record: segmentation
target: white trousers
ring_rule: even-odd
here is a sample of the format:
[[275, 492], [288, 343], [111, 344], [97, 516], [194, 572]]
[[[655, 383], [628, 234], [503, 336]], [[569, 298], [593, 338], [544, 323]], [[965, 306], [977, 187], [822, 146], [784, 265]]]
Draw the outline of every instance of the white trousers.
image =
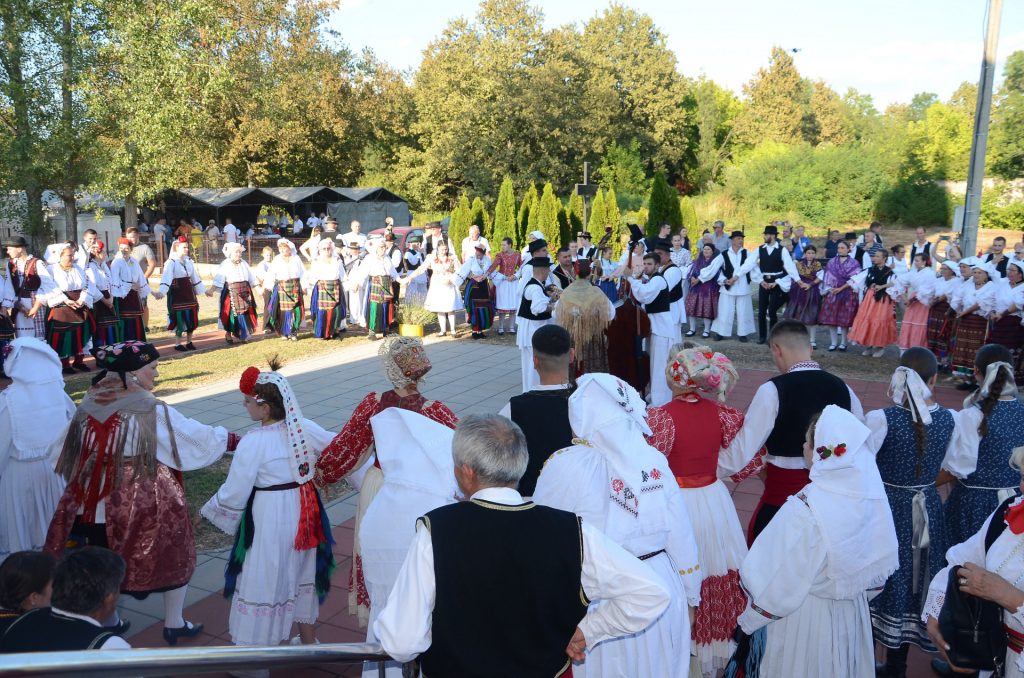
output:
[[524, 393], [531, 390], [539, 385], [540, 377], [533, 364], [533, 351], [532, 347], [520, 347], [523, 390]]
[[746, 336], [752, 334], [755, 330], [751, 295], [734, 296], [722, 293], [719, 298], [717, 317], [712, 325], [712, 331], [724, 337], [730, 337], [733, 333], [733, 323], [735, 318], [737, 327], [736, 336]]
[[650, 406], [663, 406], [672, 400], [672, 394], [667, 382], [665, 371], [669, 357], [669, 350], [673, 342], [673, 339], [651, 333], [648, 342], [648, 347], [650, 359]]

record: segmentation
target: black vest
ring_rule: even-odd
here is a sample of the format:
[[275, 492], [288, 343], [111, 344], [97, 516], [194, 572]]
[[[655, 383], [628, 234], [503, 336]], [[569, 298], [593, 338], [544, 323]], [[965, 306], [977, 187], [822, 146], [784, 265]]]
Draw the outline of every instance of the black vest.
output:
[[[679, 282], [670, 288], [669, 293], [669, 299], [670, 303], [674, 303], [683, 298], [683, 286], [682, 281], [684, 276], [682, 274]], [[669, 268], [678, 268], [673, 264], [669, 264], [665, 270]], [[664, 275], [664, 269], [661, 274]], [[680, 271], [681, 275], [682, 271]]]
[[758, 247], [759, 267], [763, 274], [785, 275], [783, 267], [782, 250], [781, 244], [770, 254], [764, 244]]
[[[725, 276], [725, 279], [733, 278], [734, 268], [728, 253], [730, 248], [725, 251], [721, 252], [720, 256], [723, 258], [722, 270]], [[748, 254], [746, 249], [740, 249], [740, 261], [741, 267], [745, 262]], [[751, 277], [749, 273], [745, 277], [748, 284], [750, 283]]]
[[[1001, 276], [1005, 278], [1007, 273], [1007, 269], [1010, 259], [1005, 254], [998, 264], [995, 264], [995, 269], [999, 272]], [[991, 253], [986, 256], [985, 261], [987, 263], [991, 263], [995, 255]]]
[[0, 640], [0, 653], [67, 651], [97, 649], [115, 634], [108, 630], [85, 621], [53, 613], [50, 608], [39, 608], [24, 614], [11, 624]]
[[552, 316], [550, 309], [539, 314], [533, 314], [531, 310], [531, 303], [526, 297], [526, 290], [532, 285], [537, 285], [543, 289], [544, 286], [534, 278], [531, 278], [524, 287], [518, 314], [518, 316], [529, 320], [549, 320]]
[[645, 312], [649, 314], [654, 313], [665, 313], [670, 311], [670, 292], [667, 281], [660, 272], [651, 277], [661, 277], [666, 282], [666, 287], [660, 291], [653, 301], [644, 305]]
[[476, 500], [441, 507], [421, 518], [430, 531], [433, 551], [436, 595], [432, 618], [432, 645], [419, 657], [424, 675], [439, 678], [548, 678], [561, 675], [570, 666], [565, 650], [589, 603], [581, 587], [583, 548], [580, 520], [575, 514], [529, 503], [517, 508]]
[[567, 274], [559, 267], [553, 268], [553, 274], [557, 280], [560, 286], [563, 290], [569, 286], [572, 282]]
[[912, 267], [914, 258], [919, 254], [925, 255], [926, 259], [926, 265], [931, 266], [931, 242], [927, 240], [922, 248], [919, 249], [916, 241], [911, 245], [910, 256], [910, 264]]
[[510, 398], [510, 418], [522, 429], [527, 442], [529, 457], [527, 468], [519, 483], [519, 492], [525, 496], [532, 496], [535, 490], [537, 479], [545, 462], [555, 451], [570, 446], [573, 437], [568, 418], [568, 398], [572, 392], [569, 388], [554, 390], [534, 390]]
[[836, 376], [822, 370], [799, 370], [771, 378], [778, 392], [779, 406], [772, 431], [765, 444], [768, 454], [781, 457], [801, 457], [807, 430], [811, 418], [822, 411], [827, 405], [836, 405], [849, 411], [851, 407], [850, 392], [843, 380]]

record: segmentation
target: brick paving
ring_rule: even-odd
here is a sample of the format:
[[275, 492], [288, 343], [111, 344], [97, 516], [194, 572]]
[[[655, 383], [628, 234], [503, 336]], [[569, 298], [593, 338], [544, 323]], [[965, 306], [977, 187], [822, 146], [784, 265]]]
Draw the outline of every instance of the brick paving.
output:
[[[496, 412], [520, 389], [519, 358], [516, 348], [474, 342], [427, 339], [427, 349], [434, 366], [423, 388], [427, 397], [443, 400], [460, 416], [475, 412]], [[367, 391], [389, 388], [378, 367], [375, 344], [367, 344], [284, 367], [306, 415], [330, 430], [338, 430]], [[335, 551], [338, 566], [333, 578], [331, 594], [321, 609], [317, 635], [322, 642], [364, 642], [367, 634], [347, 611], [347, 583], [352, 547], [355, 494], [339, 499], [328, 508], [336, 542]], [[202, 635], [180, 642], [178, 646], [231, 645], [227, 630], [229, 603], [220, 593], [226, 555], [224, 550], [202, 554], [190, 588], [185, 618], [206, 625]], [[242, 410], [234, 379], [176, 394], [167, 400], [187, 415], [240, 432], [252, 425]], [[129, 640], [136, 647], [165, 647], [161, 635], [162, 600], [155, 595], [151, 601], [122, 600], [122, 614], [134, 623]], [[731, 489], [741, 524], [746, 527], [763, 489], [761, 479], [754, 477]], [[730, 397], [729, 404], [742, 410], [747, 407], [757, 388], [776, 373], [741, 369], [739, 382]], [[889, 405], [885, 383], [851, 379], [846, 381], [859, 396], [866, 411]], [[324, 665], [271, 672], [275, 676], [360, 676], [359, 667]], [[919, 678], [932, 675], [925, 654], [914, 651], [908, 676]], [[959, 408], [964, 395], [953, 389], [939, 388], [935, 398], [945, 406]]]

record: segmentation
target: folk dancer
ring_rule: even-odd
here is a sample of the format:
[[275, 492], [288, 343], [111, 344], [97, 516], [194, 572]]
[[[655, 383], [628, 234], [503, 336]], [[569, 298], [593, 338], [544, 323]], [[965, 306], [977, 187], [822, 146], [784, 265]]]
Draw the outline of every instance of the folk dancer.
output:
[[[205, 286], [189, 256], [190, 246], [186, 237], [181, 236], [174, 242], [169, 259], [165, 262], [158, 291], [153, 295], [155, 299], [167, 298], [168, 321], [167, 329], [175, 331], [175, 351], [192, 351], [197, 349], [192, 342], [192, 335], [198, 324], [199, 307], [196, 295], [205, 293]], [[181, 340], [184, 333], [187, 343], [182, 345]]]
[[378, 339], [377, 335], [385, 336], [397, 326], [398, 308], [398, 299], [392, 287], [392, 281], [398, 280], [399, 274], [389, 258], [385, 256], [386, 242], [379, 237], [367, 242], [367, 255], [355, 272], [345, 280], [344, 285], [350, 289], [360, 287], [364, 289], [363, 306], [368, 340], [373, 341]]
[[[425, 261], [425, 255], [421, 249], [423, 236], [413, 235], [407, 238], [407, 249], [403, 256], [405, 274], [408, 275], [423, 266]], [[406, 304], [424, 305], [427, 292], [427, 278], [417, 278], [406, 287], [404, 300]]]
[[[390, 228], [386, 228], [384, 235], [385, 247], [385, 257], [389, 259], [400, 276], [404, 275], [407, 271], [404, 255], [401, 248], [397, 244], [395, 235]], [[392, 284], [393, 297], [397, 305], [400, 295], [400, 285], [397, 279], [393, 279]]]
[[261, 261], [251, 267], [251, 269], [257, 281], [258, 288], [255, 292], [260, 302], [260, 308], [264, 317], [264, 334], [269, 334], [274, 331], [267, 325], [266, 315], [272, 293], [273, 284], [267, 280], [267, 275], [272, 265], [274, 256], [274, 250], [269, 246], [264, 246], [261, 250]]
[[[352, 242], [343, 248], [341, 255], [342, 264], [345, 271], [345, 278], [355, 279], [358, 268], [365, 256], [365, 252], [361, 250], [358, 242]], [[348, 323], [365, 326], [365, 319], [363, 311], [363, 291], [358, 287], [354, 289], [345, 288], [347, 304]]]
[[349, 612], [357, 617], [361, 627], [366, 626], [369, 616], [369, 597], [364, 579], [362, 560], [359, 549], [360, 526], [367, 509], [383, 484], [383, 474], [375, 457], [374, 432], [371, 421], [374, 416], [389, 408], [398, 408], [418, 413], [454, 430], [458, 420], [452, 410], [439, 401], [426, 399], [419, 391], [419, 384], [432, 367], [421, 340], [417, 338], [392, 336], [385, 339], [379, 349], [382, 369], [394, 388], [387, 391], [368, 393], [355, 408], [349, 420], [321, 454], [316, 464], [316, 483], [320, 488], [347, 478], [360, 491], [354, 530], [352, 567], [349, 576]]
[[[517, 287], [517, 302], [521, 299], [525, 287], [533, 277], [532, 258], [537, 257], [549, 258], [548, 243], [542, 238], [537, 238], [529, 243], [528, 248], [528, 254], [525, 262], [520, 268], [518, 273], [519, 279]], [[547, 278], [542, 281], [545, 287], [549, 287], [555, 285], [562, 289], [558, 279], [549, 271]]]
[[210, 288], [206, 292], [207, 297], [212, 297], [218, 289], [220, 293], [218, 318], [219, 326], [223, 329], [225, 342], [232, 345], [236, 339], [245, 344], [258, 327], [257, 309], [254, 289], [257, 285], [256, 277], [247, 262], [243, 261], [243, 245], [233, 242], [227, 242], [222, 249], [225, 259], [220, 265]]
[[608, 342], [605, 332], [615, 316], [615, 306], [601, 290], [590, 282], [590, 260], [578, 261], [579, 277], [562, 292], [554, 309], [555, 323], [567, 330], [572, 339], [572, 345], [576, 348], [570, 374], [573, 379], [588, 372], [608, 372]]
[[898, 344], [902, 352], [914, 347], [926, 347], [927, 343], [930, 291], [936, 280], [934, 270], [927, 265], [928, 259], [926, 254], [919, 253], [913, 256], [911, 272], [897, 278], [897, 288], [901, 297], [905, 304], [905, 308], [899, 334]]
[[294, 244], [289, 239], [281, 238], [278, 242], [278, 253], [264, 279], [264, 285], [270, 285], [273, 289], [264, 319], [265, 325], [277, 333], [285, 340], [296, 341], [305, 316], [305, 306], [302, 280], [305, 274], [305, 268], [296, 253]]
[[75, 405], [65, 392], [60, 360], [54, 351], [44, 343], [28, 337], [13, 340], [5, 366], [12, 383], [0, 393], [0, 563], [16, 552], [42, 550], [47, 530], [65, 487], [64, 479], [53, 471], [52, 446], [62, 444], [67, 424], [75, 413]]
[[996, 343], [1004, 346], [1010, 350], [1012, 358], [1011, 362], [1015, 367], [1015, 382], [1024, 383], [1024, 362], [1022, 349], [1024, 342], [1024, 293], [1024, 262], [1012, 258], [1007, 266], [1007, 273], [997, 291], [995, 308], [990, 318], [989, 343]]
[[760, 278], [758, 290], [758, 344], [767, 344], [768, 330], [778, 322], [778, 311], [786, 301], [788, 290], [783, 290], [783, 280], [796, 271], [791, 255], [778, 241], [778, 230], [776, 226], [770, 225], [764, 228], [764, 243], [758, 247], [756, 269]]
[[961, 282], [959, 266], [954, 262], [947, 260], [940, 263], [938, 276], [929, 289], [930, 298], [927, 331], [927, 346], [936, 356], [939, 361], [940, 369], [948, 370], [949, 346], [955, 321], [955, 312], [952, 308], [951, 303]]
[[[681, 232], [672, 233], [671, 240], [671, 247], [670, 256], [673, 264], [678, 267], [681, 271], [687, 271], [692, 263], [693, 258], [688, 245], [684, 243], [685, 234]], [[688, 238], [686, 240], [688, 244]]]
[[512, 334], [516, 333], [515, 317], [517, 312], [519, 298], [516, 292], [518, 284], [518, 270], [522, 263], [522, 257], [520, 253], [514, 250], [512, 239], [507, 237], [502, 239], [500, 252], [496, 254], [488, 271], [495, 290], [495, 306], [498, 317], [498, 336], [503, 335], [507, 331]]
[[312, 644], [316, 642], [314, 625], [330, 587], [330, 577], [335, 565], [330, 523], [313, 479], [317, 457], [334, 435], [304, 416], [289, 382], [278, 372], [279, 364], [272, 357], [269, 373], [250, 366], [242, 374], [239, 386], [248, 416], [261, 424], [240, 439], [224, 483], [201, 509], [197, 523], [204, 518], [235, 539], [225, 574], [224, 597], [232, 597], [228, 631], [235, 646], [276, 645], [289, 639], [293, 622], [299, 627], [295, 643]]
[[632, 387], [610, 374], [588, 374], [580, 379], [577, 390], [569, 399], [569, 415], [572, 431], [577, 435], [572, 446], [554, 454], [542, 469], [533, 498], [540, 505], [574, 512], [652, 568], [670, 594], [670, 604], [662, 616], [644, 631], [588, 648], [585, 663], [572, 668], [590, 678], [618, 676], [686, 676], [690, 660], [690, 623], [687, 609], [699, 606], [702, 576], [695, 538], [682, 495], [664, 455], [646, 443], [643, 436], [651, 433], [646, 421], [646, 403]]
[[87, 277], [99, 295], [93, 305], [93, 315], [94, 325], [93, 340], [96, 345], [109, 345], [123, 340], [123, 327], [114, 302], [112, 274], [106, 260], [106, 249], [102, 240], [95, 240], [87, 260], [85, 271]]
[[643, 275], [631, 282], [631, 291], [635, 299], [641, 303], [650, 320], [651, 326], [651, 334], [648, 340], [650, 359], [650, 391], [649, 398], [652, 406], [661, 406], [671, 401], [671, 392], [665, 380], [660, 378], [665, 365], [668, 361], [670, 347], [679, 341], [679, 326], [672, 311], [670, 299], [671, 290], [668, 279], [661, 272], [661, 259], [657, 252], [645, 254]]
[[785, 311], [784, 318], [797, 320], [807, 325], [812, 349], [816, 349], [816, 328], [822, 300], [820, 289], [824, 278], [823, 267], [817, 259], [817, 248], [809, 242], [803, 249], [803, 258], [795, 263], [789, 273], [792, 280]]
[[910, 255], [911, 262], [915, 259], [918, 254], [923, 254], [925, 259], [925, 268], [931, 269], [933, 266], [932, 247], [932, 243], [927, 240], [925, 228], [918, 226], [915, 230], [915, 241], [911, 244]]
[[[128, 240], [131, 247], [131, 256], [139, 265], [142, 270], [143, 277], [147, 282], [155, 270], [158, 262], [153, 250], [148, 244], [140, 242], [139, 228], [130, 227], [125, 230], [125, 236]], [[144, 295], [141, 300], [143, 310], [142, 325], [143, 329], [148, 327], [149, 318], [148, 299]], [[145, 336], [136, 336], [135, 339], [145, 341]], [[126, 316], [122, 313], [123, 309], [118, 308], [123, 320]], [[126, 334], [125, 339], [134, 338]], [[125, 333], [130, 331], [126, 324]]]
[[41, 290], [50, 285], [49, 271], [43, 261], [28, 253], [28, 244], [23, 236], [13, 236], [4, 242], [8, 257], [7, 268], [16, 301], [11, 311], [17, 337], [32, 337], [42, 340], [46, 338], [46, 321], [48, 314]]
[[16, 337], [16, 331], [11, 315], [17, 300], [8, 267], [4, 266], [0, 270], [0, 378], [5, 378], [4, 366], [7, 348]]
[[427, 255], [424, 265], [400, 281], [404, 285], [412, 284], [416, 279], [425, 274], [429, 276], [429, 286], [424, 306], [426, 310], [437, 314], [439, 326], [438, 336], [445, 336], [450, 328], [451, 336], [456, 338], [456, 311], [461, 310], [463, 306], [457, 283], [457, 273], [460, 267], [458, 260], [449, 254], [449, 247], [446, 240], [439, 240], [433, 252]]
[[882, 357], [887, 346], [895, 342], [897, 338], [893, 295], [897, 294], [894, 271], [885, 263], [888, 258], [888, 252], [884, 248], [873, 251], [870, 256], [872, 264], [867, 271], [864, 281], [865, 294], [847, 338], [865, 347], [862, 356]]
[[59, 557], [70, 543], [79, 546], [91, 545], [109, 548], [125, 559], [126, 569], [121, 592], [140, 596], [163, 591], [164, 605], [164, 640], [173, 647], [179, 639], [200, 634], [203, 625], [184, 621], [182, 614], [187, 587], [196, 565], [195, 543], [181, 473], [209, 466], [233, 449], [238, 438], [220, 426], [207, 426], [187, 418], [152, 395], [158, 373], [159, 352], [152, 344], [128, 342], [99, 348], [94, 354], [101, 371], [73, 417], [56, 468], [68, 483], [49, 527], [45, 550]]
[[702, 243], [699, 255], [686, 270], [686, 279], [688, 287], [684, 301], [686, 315], [688, 319], [688, 330], [684, 333], [687, 338], [695, 335], [697, 331], [697, 318], [703, 319], [703, 327], [702, 338], [710, 338], [712, 324], [716, 317], [719, 303], [719, 281], [716, 277], [704, 282], [700, 279], [700, 275], [703, 270], [712, 264], [717, 256], [714, 246], [710, 243]]
[[744, 634], [764, 633], [763, 655], [750, 654], [746, 674], [776, 678], [801, 675], [871, 678], [875, 677], [874, 648], [868, 604], [899, 565], [898, 544], [892, 516], [874, 456], [865, 444], [870, 432], [852, 413], [835, 405], [828, 405], [807, 430], [802, 455], [810, 469], [809, 483], [792, 495], [752, 546], [741, 567], [741, 581], [749, 597], [749, 605], [738, 620]]
[[552, 311], [562, 292], [555, 284], [547, 284], [551, 262], [547, 257], [534, 256], [528, 265], [533, 276], [524, 284], [517, 316], [517, 327], [516, 343], [520, 351], [523, 392], [533, 390], [539, 382], [539, 376], [534, 366], [532, 340], [534, 332], [541, 327], [552, 322]]
[[344, 289], [345, 271], [343, 262], [336, 257], [334, 241], [324, 238], [318, 245], [318, 254], [305, 275], [304, 288], [311, 290], [310, 305], [310, 318], [313, 324], [313, 336], [326, 340], [338, 338], [347, 331], [345, 293]]
[[486, 254], [484, 244], [478, 241], [474, 246], [474, 254], [463, 265], [456, 275], [457, 286], [465, 285], [464, 298], [464, 304], [469, 322], [472, 329], [472, 339], [477, 340], [483, 338], [487, 330], [492, 326], [494, 318], [494, 305], [491, 298], [490, 285], [488, 274], [492, 267], [492, 261]]
[[844, 353], [847, 349], [846, 336], [856, 316], [859, 305], [858, 293], [852, 287], [852, 280], [862, 269], [855, 259], [850, 256], [850, 246], [847, 241], [837, 243], [837, 256], [829, 260], [825, 266], [822, 287], [822, 303], [817, 324], [829, 327], [830, 339], [829, 353], [838, 350]]
[[64, 374], [73, 374], [75, 369], [86, 372], [91, 370], [84, 363], [84, 357], [95, 327], [91, 307], [101, 296], [80, 267], [75, 264], [71, 247], [66, 247], [61, 251], [59, 260], [50, 273], [51, 286], [45, 297], [49, 312], [47, 318], [47, 342], [57, 353], [61, 360]]
[[744, 236], [742, 231], [733, 231], [730, 236], [730, 247], [718, 255], [711, 265], [703, 269], [698, 277], [702, 283], [718, 278], [720, 290], [717, 315], [712, 325], [712, 337], [716, 339], [732, 336], [734, 319], [736, 323], [736, 333], [739, 341], [746, 342], [749, 336], [754, 330], [753, 313], [750, 284], [751, 280], [751, 273], [758, 263], [757, 257], [750, 256], [743, 246]]
[[[995, 308], [1000, 276], [993, 265], [979, 261], [971, 261], [971, 277], [962, 283], [954, 300], [954, 306], [957, 316], [957, 321], [952, 335], [950, 364], [955, 374], [968, 383], [971, 383], [975, 367], [975, 358], [982, 346], [987, 343], [989, 317]], [[970, 533], [963, 533], [965, 538]]]
[[556, 256], [557, 266], [555, 266], [552, 272], [562, 290], [566, 289], [577, 277], [575, 266], [568, 247], [563, 247], [558, 249]]
[[[820, 365], [811, 359], [809, 335], [805, 325], [795, 320], [782, 320], [775, 326], [769, 336], [769, 345], [774, 363], [780, 374], [758, 388], [747, 410], [741, 431], [734, 439], [728, 451], [729, 457], [748, 463], [765, 447], [767, 453], [763, 495], [753, 515], [748, 531], [748, 544], [752, 543], [790, 496], [808, 483], [808, 472], [803, 453], [803, 435], [812, 418], [827, 405], [836, 405], [853, 412], [858, 419], [863, 418], [863, 409], [858, 398], [842, 379], [821, 369]], [[807, 398], [808, 393], [816, 394], [814, 398]]]
[[119, 238], [118, 243], [118, 255], [112, 258], [110, 269], [112, 284], [111, 291], [118, 316], [121, 320], [123, 340], [146, 341], [145, 300], [152, 292], [141, 265], [132, 255], [131, 241], [127, 238]]

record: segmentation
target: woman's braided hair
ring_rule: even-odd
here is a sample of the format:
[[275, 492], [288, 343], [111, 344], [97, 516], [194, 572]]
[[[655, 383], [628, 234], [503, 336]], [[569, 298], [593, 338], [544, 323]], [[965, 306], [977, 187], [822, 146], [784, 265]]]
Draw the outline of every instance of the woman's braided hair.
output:
[[[1012, 378], [1005, 369], [1001, 369], [996, 376], [987, 394], [981, 401], [979, 406], [982, 412], [982, 418], [978, 428], [979, 435], [983, 437], [987, 435], [989, 423], [989, 416], [1000, 398], [1004, 387], [1008, 380]], [[1008, 348], [998, 344], [987, 344], [979, 349], [975, 359], [975, 366], [977, 374], [984, 380], [989, 365], [998, 362], [1012, 363], [1012, 357]]]
[[[938, 365], [936, 357], [929, 349], [921, 347], [914, 347], [905, 351], [900, 361], [900, 365], [909, 368], [918, 374], [924, 383], [928, 384], [938, 371]], [[926, 450], [927, 442], [927, 428], [921, 418], [921, 412], [914, 412], [914, 403], [908, 392], [904, 397], [903, 405], [912, 411], [915, 439], [917, 450], [917, 461], [915, 469], [915, 477], [920, 478], [921, 466]]]

